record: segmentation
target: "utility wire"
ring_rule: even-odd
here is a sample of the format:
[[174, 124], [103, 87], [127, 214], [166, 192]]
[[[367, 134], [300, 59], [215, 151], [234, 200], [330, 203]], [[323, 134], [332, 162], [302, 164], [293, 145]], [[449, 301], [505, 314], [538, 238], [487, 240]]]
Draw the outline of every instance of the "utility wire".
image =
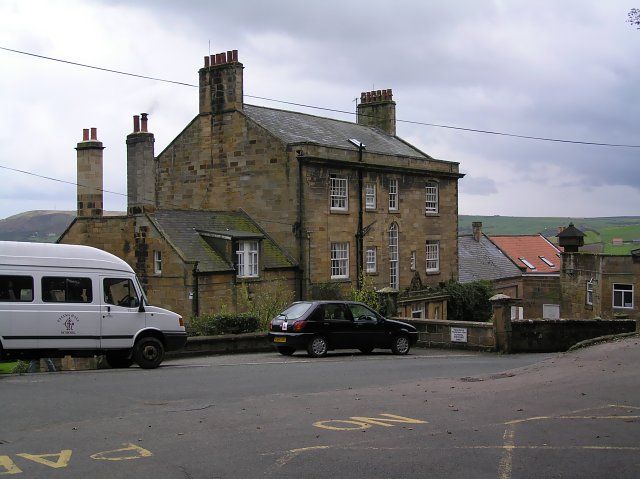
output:
[[[498, 131], [472, 128], [450, 125], [416, 121], [397, 119], [396, 122], [446, 129], [484, 134], [539, 141], [595, 146], [625, 148], [640, 148], [640, 145], [632, 144], [586, 141], [528, 135], [510, 133]], [[179, 85], [198, 88], [198, 85], [132, 73], [85, 64], [57, 58], [40, 55], [33, 53], [0, 46], [0, 50], [2, 50], [38, 58], [107, 72]], [[307, 108], [352, 115], [356, 114], [354, 112], [287, 101], [264, 97], [245, 94], [246, 97], [264, 100], [279, 103]], [[360, 115], [365, 116], [373, 117], [373, 115]]]

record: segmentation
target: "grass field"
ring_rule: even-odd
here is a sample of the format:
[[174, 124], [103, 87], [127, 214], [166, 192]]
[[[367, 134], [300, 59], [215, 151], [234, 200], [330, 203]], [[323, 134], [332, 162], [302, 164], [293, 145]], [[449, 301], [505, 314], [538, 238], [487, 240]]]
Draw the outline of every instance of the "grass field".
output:
[[472, 222], [480, 220], [483, 224], [483, 232], [488, 235], [520, 235], [541, 233], [555, 243], [559, 226], [567, 226], [571, 221], [579, 229], [585, 233], [585, 244], [593, 244], [602, 243], [604, 254], [628, 254], [631, 250], [640, 248], [640, 243], [631, 243], [620, 246], [613, 246], [611, 242], [613, 238], [621, 238], [625, 241], [632, 241], [640, 238], [640, 217], [573, 218], [551, 217], [526, 217], [492, 216], [459, 215], [459, 234], [470, 234], [472, 230]]

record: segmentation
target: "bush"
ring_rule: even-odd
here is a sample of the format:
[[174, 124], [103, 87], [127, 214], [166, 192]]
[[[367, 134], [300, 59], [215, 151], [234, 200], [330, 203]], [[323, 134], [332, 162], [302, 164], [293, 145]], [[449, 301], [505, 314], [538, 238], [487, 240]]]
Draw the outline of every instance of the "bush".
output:
[[335, 282], [323, 282], [311, 285], [311, 300], [342, 300], [342, 295], [339, 283]]
[[494, 293], [493, 289], [490, 283], [486, 281], [479, 281], [463, 284], [453, 281], [451, 281], [443, 284], [442, 288], [443, 292], [449, 295], [447, 311], [447, 319], [454, 321], [465, 321], [486, 322], [491, 320], [492, 312], [492, 308], [489, 299]]
[[264, 331], [268, 330], [269, 324], [273, 318], [288, 306], [293, 300], [294, 296], [294, 292], [286, 288], [282, 288], [282, 280], [276, 280], [274, 281], [257, 283], [251, 285], [252, 292], [250, 293], [246, 283], [242, 284], [238, 292], [238, 308], [247, 312], [246, 314], [256, 317], [258, 321], [258, 329]]
[[363, 276], [361, 283], [361, 288], [360, 290], [352, 288], [350, 292], [350, 300], [363, 303], [378, 312], [381, 312], [383, 304], [379, 295], [376, 291], [373, 279], [369, 276]]
[[187, 324], [187, 331], [190, 336], [204, 336], [228, 334], [237, 334], [254, 332], [259, 329], [259, 320], [255, 315], [244, 313], [239, 314], [221, 313], [216, 314], [205, 314], [198, 316], [191, 317]]

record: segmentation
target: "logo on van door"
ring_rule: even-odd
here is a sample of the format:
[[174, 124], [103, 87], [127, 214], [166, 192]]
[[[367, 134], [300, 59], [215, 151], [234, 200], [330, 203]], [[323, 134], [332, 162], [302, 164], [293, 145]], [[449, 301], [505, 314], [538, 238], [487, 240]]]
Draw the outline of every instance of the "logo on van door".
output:
[[61, 334], [71, 335], [76, 334], [75, 327], [79, 321], [79, 318], [75, 314], [69, 313], [65, 313], [56, 321], [62, 325], [63, 329], [61, 330]]

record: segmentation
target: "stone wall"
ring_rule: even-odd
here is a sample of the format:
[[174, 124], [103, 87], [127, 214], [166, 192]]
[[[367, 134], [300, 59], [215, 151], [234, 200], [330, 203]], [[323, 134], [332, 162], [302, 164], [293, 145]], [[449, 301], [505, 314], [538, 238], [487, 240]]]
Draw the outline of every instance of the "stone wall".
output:
[[632, 332], [636, 331], [636, 322], [631, 320], [605, 320], [601, 321], [585, 320], [515, 320], [510, 323], [512, 328], [511, 345], [511, 352], [549, 352], [566, 351], [572, 346], [582, 341], [603, 336]]
[[[458, 321], [436, 320], [425, 320], [405, 318], [393, 318], [414, 325], [419, 331], [418, 347], [482, 350], [491, 351], [496, 349], [496, 343], [493, 324], [489, 323]], [[452, 335], [452, 327], [456, 334]]]
[[522, 301], [520, 305], [524, 308], [523, 313], [525, 318], [543, 318], [543, 304], [551, 304], [560, 305], [560, 282], [559, 275], [554, 276], [550, 275], [545, 276], [525, 275], [522, 279]]

